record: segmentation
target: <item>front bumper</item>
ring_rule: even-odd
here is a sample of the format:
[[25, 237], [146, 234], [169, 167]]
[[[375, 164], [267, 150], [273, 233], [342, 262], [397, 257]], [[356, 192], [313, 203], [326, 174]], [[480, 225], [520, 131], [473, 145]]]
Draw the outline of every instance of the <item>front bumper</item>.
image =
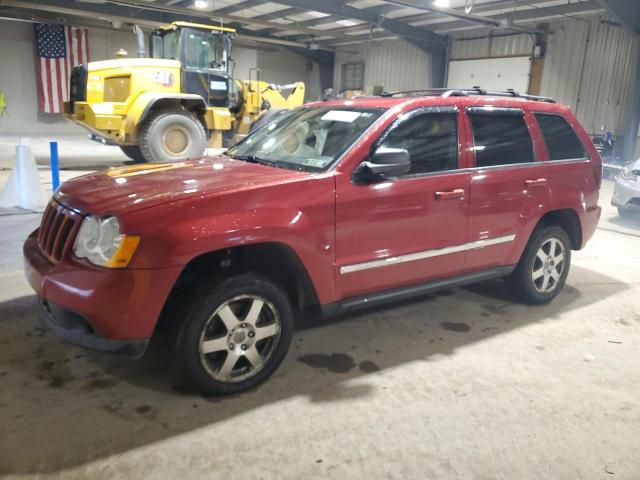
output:
[[48, 326], [64, 339], [72, 343], [88, 348], [131, 356], [141, 355], [154, 330], [167, 298], [183, 267], [173, 267], [161, 269], [106, 269], [82, 264], [65, 259], [53, 265], [41, 252], [37, 244], [36, 231], [26, 239], [23, 249], [25, 274], [29, 283], [39, 297], [43, 311], [43, 319]]
[[615, 184], [614, 192], [612, 197], [611, 204], [616, 207], [631, 208], [640, 208], [640, 182], [631, 182], [618, 177]]
[[120, 340], [110, 339], [101, 336], [94, 331], [90, 323], [79, 315], [40, 298], [40, 318], [42, 323], [64, 340], [69, 343], [89, 349], [113, 354], [131, 358], [137, 358], [143, 355], [150, 339]]

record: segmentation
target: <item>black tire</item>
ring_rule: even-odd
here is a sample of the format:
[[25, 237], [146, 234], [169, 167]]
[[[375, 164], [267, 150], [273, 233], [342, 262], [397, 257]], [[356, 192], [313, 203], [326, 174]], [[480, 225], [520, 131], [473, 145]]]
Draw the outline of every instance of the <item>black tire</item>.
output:
[[129, 158], [136, 162], [141, 163], [147, 162], [146, 161], [140, 150], [140, 146], [120, 146], [121, 151]]
[[[253, 387], [266, 380], [280, 365], [288, 352], [294, 327], [293, 314], [289, 299], [281, 288], [266, 278], [250, 273], [246, 273], [215, 282], [202, 288], [189, 305], [176, 338], [176, 358], [179, 369], [187, 383], [206, 395], [225, 395], [238, 393]], [[252, 324], [245, 322], [251, 322], [251, 308], [258, 298], [265, 301]], [[229, 358], [233, 358], [229, 380], [222, 380], [223, 370]], [[228, 329], [229, 315], [218, 313], [226, 305], [231, 309], [234, 328]], [[258, 352], [263, 363], [257, 370], [249, 358], [256, 358], [254, 350]], [[209, 354], [200, 354], [207, 342], [217, 346]], [[278, 331], [267, 338], [257, 339], [267, 331]]]
[[[505, 285], [517, 298], [526, 303], [533, 304], [541, 304], [549, 302], [558, 295], [565, 283], [570, 268], [571, 258], [571, 245], [570, 240], [564, 229], [554, 225], [541, 225], [534, 230], [515, 270], [505, 278]], [[547, 248], [551, 251], [553, 238], [560, 243], [563, 255], [561, 271], [559, 273], [560, 262], [548, 258], [546, 262], [542, 261], [538, 254], [543, 247], [541, 255], [545, 254]], [[554, 258], [559, 258], [558, 253], [561, 248], [555, 245]]]
[[274, 108], [266, 111], [250, 126], [249, 133], [251, 133], [265, 125], [289, 110], [281, 108]]
[[206, 146], [206, 133], [202, 124], [197, 118], [185, 111], [173, 109], [167, 109], [154, 112], [141, 125], [138, 136], [140, 150], [145, 160], [151, 163], [171, 162], [191, 158], [195, 158], [203, 156]]

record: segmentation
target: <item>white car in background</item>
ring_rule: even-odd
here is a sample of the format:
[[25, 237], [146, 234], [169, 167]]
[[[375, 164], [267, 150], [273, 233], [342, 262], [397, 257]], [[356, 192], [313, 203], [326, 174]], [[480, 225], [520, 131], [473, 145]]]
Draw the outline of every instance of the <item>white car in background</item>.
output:
[[633, 211], [640, 212], [640, 159], [626, 165], [622, 170], [616, 179], [615, 190], [611, 201], [612, 205], [618, 208], [618, 212], [621, 217], [626, 216]]

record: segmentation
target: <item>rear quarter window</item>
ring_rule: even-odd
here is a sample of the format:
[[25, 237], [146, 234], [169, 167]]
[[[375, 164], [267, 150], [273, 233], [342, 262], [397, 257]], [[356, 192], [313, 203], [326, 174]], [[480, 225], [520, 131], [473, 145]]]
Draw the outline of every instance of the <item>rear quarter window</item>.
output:
[[547, 146], [549, 156], [549, 160], [558, 160], [581, 159], [586, 157], [584, 146], [569, 123], [561, 115], [536, 113], [535, 116]]

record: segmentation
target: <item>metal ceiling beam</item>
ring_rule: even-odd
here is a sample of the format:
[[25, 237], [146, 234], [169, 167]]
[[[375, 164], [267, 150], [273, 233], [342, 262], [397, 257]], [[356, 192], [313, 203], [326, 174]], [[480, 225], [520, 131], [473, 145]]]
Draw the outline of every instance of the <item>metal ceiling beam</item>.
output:
[[[208, 13], [231, 14], [244, 9], [249, 8], [263, 4], [268, 2], [270, 0], [245, 0], [244, 2], [240, 2], [234, 5], [230, 5], [226, 7], [216, 10], [211, 11]], [[187, 7], [194, 4], [194, 0], [181, 0], [177, 2], [167, 2], [167, 4], [176, 6], [177, 7]]]
[[[415, 46], [431, 54], [431, 71], [424, 74], [431, 73], [431, 87], [440, 87], [444, 85], [448, 39], [444, 36], [436, 34], [425, 28], [420, 28], [392, 19], [386, 18], [382, 15], [363, 9], [358, 9], [347, 5], [343, 2], [338, 0], [324, 0], [320, 2], [316, 0], [277, 0], [277, 3], [291, 7], [296, 7], [320, 12], [344, 18], [357, 20], [382, 27]], [[334, 35], [330, 32], [320, 32], [320, 35]]]
[[245, 0], [245, 1], [216, 10], [209, 12], [215, 15], [220, 14], [231, 14], [245, 9], [250, 8], [261, 5], [268, 2], [270, 0]]
[[[28, 11], [52, 12], [64, 15], [92, 18], [102, 17], [124, 23], [138, 24], [150, 27], [154, 27], [168, 23], [176, 19], [176, 18], [163, 12], [148, 10], [131, 9], [126, 7], [105, 4], [87, 3], [83, 4], [83, 8], [79, 10], [77, 2], [70, 0], [41, 0], [37, 3], [15, 0], [0, 0], [0, 6], [19, 8]], [[259, 35], [252, 31], [238, 28], [238, 35], [245, 40], [289, 46], [294, 46], [303, 48], [307, 45], [302, 42], [298, 42], [276, 37]], [[183, 15], [178, 18], [184, 21], [201, 22], [209, 18], [196, 15]]]
[[[142, 0], [103, 0], [105, 3], [82, 3], [82, 8], [95, 7], [102, 7], [109, 11], [109, 7], [118, 6], [125, 7], [130, 9], [138, 14], [143, 11], [160, 12], [176, 16], [180, 19], [184, 16], [196, 17], [201, 20], [212, 21], [224, 21], [242, 25], [243, 24], [252, 25], [280, 30], [291, 30], [312, 35], [316, 34], [317, 30], [298, 26], [294, 23], [289, 25], [284, 25], [273, 22], [266, 21], [254, 20], [249, 17], [244, 17], [192, 9], [164, 4], [157, 2], [150, 2]], [[52, 2], [57, 3], [68, 2], [68, 0], [42, 0], [48, 3]], [[79, 4], [73, 1], [78, 9]]]
[[[596, 0], [586, 0], [578, 3], [565, 4], [547, 7], [537, 7], [524, 10], [519, 10], [492, 16], [493, 19], [500, 21], [507, 21], [518, 22], [538, 20], [538, 19], [590, 12], [594, 12], [602, 10]], [[463, 28], [469, 24], [463, 21], [450, 21], [431, 25], [434, 30], [441, 31], [451, 30]]]
[[487, 16], [483, 16], [472, 14], [468, 14], [463, 10], [446, 7], [440, 7], [434, 6], [434, 2], [428, 3], [424, 0], [418, 0], [417, 2], [400, 0], [383, 0], [390, 4], [432, 12], [457, 19], [468, 23], [493, 28], [506, 28], [514, 30], [518, 30], [533, 34], [538, 33], [543, 33], [533, 29], [505, 25], [503, 21]]
[[[446, 37], [434, 33], [426, 29], [414, 27], [408, 24], [392, 19], [388, 19], [375, 13], [362, 9], [358, 9], [347, 5], [339, 0], [325, 0], [321, 2], [314, 0], [277, 0], [277, 3], [291, 7], [296, 7], [326, 13], [348, 19], [359, 20], [371, 24], [378, 25], [419, 47], [431, 53], [435, 52], [439, 52], [446, 48], [447, 42]], [[334, 36], [330, 32], [316, 31], [317, 34]], [[287, 29], [294, 30], [292, 27]]]
[[[300, 26], [307, 27], [305, 26], [313, 27], [324, 24], [338, 21], [343, 19], [346, 17], [334, 15], [328, 15], [324, 17], [315, 18], [295, 23]], [[378, 6], [363, 8], [362, 10], [374, 13], [380, 16], [384, 15], [398, 8], [390, 5]], [[302, 41], [304, 36], [304, 41], [310, 41], [314, 38], [305, 35], [301, 35], [290, 39], [297, 41]], [[263, 33], [272, 33], [277, 35], [276, 31], [269, 29], [259, 31]], [[289, 10], [292, 8], [301, 12], [309, 11], [295, 7], [292, 7], [285, 10]], [[323, 31], [319, 30], [317, 36], [324, 36], [322, 33]], [[276, 12], [270, 15], [276, 15], [281, 12]], [[328, 31], [336, 31], [336, 29], [325, 30]], [[282, 17], [274, 17], [278, 19]], [[361, 24], [359, 28], [363, 28]]]
[[601, 6], [603, 8], [629, 30], [636, 35], [640, 35], [640, 2], [637, 0], [598, 0], [598, 2]]
[[271, 13], [263, 14], [256, 16], [252, 17], [253, 19], [262, 20], [270, 20], [279, 19], [285, 17], [289, 15], [294, 15], [299, 14], [304, 12], [305, 10], [294, 7], [290, 7], [288, 8], [282, 9]]
[[[521, 8], [524, 6], [546, 3], [550, 0], [527, 0], [526, 4], [519, 3], [519, 0], [493, 0], [475, 6], [474, 11], [476, 14], [481, 13], [492, 13], [499, 9], [512, 8]], [[436, 26], [441, 23], [435, 22], [425, 25], [418, 25], [417, 22], [442, 19], [442, 16], [436, 13], [430, 12], [429, 13], [405, 15], [393, 18], [394, 20], [411, 24], [418, 27], [428, 28], [433, 31], [437, 31]], [[363, 30], [362, 25], [328, 30], [326, 35], [337, 34], [348, 35]], [[305, 35], [297, 35], [289, 38], [298, 41], [302, 41], [310, 39]], [[387, 5], [390, 7], [400, 8], [394, 5]]]
[[[507, 20], [516, 22], [527, 21], [533, 21], [539, 19], [574, 14], [592, 12], [596, 12], [602, 10], [596, 0], [589, 0], [574, 4], [566, 4], [549, 7], [541, 7], [524, 10], [520, 10], [493, 16], [492, 18], [500, 20]], [[371, 40], [379, 40], [391, 37], [387, 35], [376, 34], [372, 36], [368, 34], [362, 34], [360, 35], [351, 35], [344, 39], [334, 40], [322, 42], [323, 45], [329, 45], [333, 46], [350, 43], [365, 42]], [[430, 24], [429, 27], [438, 32], [444, 32], [469, 27], [467, 22], [455, 20], [457, 21], [442, 22]], [[292, 37], [296, 40], [302, 40], [298, 37]]]

